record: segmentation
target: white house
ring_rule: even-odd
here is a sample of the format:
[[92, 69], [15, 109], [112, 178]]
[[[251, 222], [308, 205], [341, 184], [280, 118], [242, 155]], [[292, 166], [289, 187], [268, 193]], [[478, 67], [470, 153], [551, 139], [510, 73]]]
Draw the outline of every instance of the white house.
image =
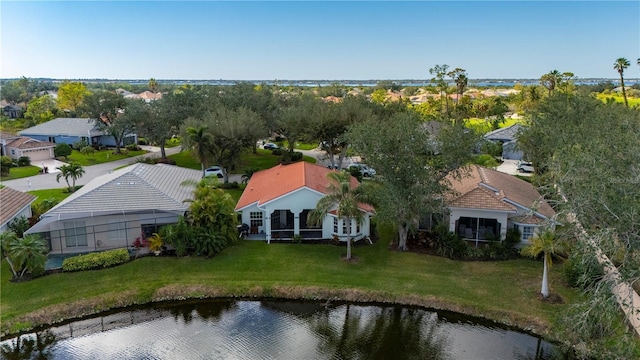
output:
[[451, 177], [447, 178], [455, 193], [447, 199], [449, 230], [457, 234], [466, 240], [477, 243], [485, 242], [498, 237], [504, 239], [508, 229], [514, 228], [519, 230], [521, 234], [521, 245], [526, 245], [531, 237], [537, 233], [545, 226], [555, 226], [555, 211], [531, 184], [514, 176], [476, 165], [472, 165], [467, 168], [469, 172], [458, 179]]
[[52, 253], [80, 253], [132, 246], [137, 238], [150, 236], [163, 225], [175, 223], [180, 215], [185, 215], [189, 204], [183, 201], [193, 197], [193, 187], [182, 185], [185, 180], [199, 181], [202, 177], [201, 171], [163, 164], [153, 165], [138, 163], [96, 178], [41, 216], [40, 221], [27, 231], [27, 233], [40, 233], [47, 240]]
[[490, 141], [502, 144], [503, 149], [502, 154], [503, 159], [521, 160], [523, 157], [523, 152], [518, 148], [517, 137], [518, 134], [521, 130], [523, 126], [517, 123], [510, 126], [492, 131], [484, 135], [484, 138]]
[[[297, 234], [306, 240], [332, 239], [336, 237], [342, 241], [346, 241], [348, 224], [342, 219], [338, 218], [334, 212], [327, 214], [320, 225], [315, 225], [308, 223], [307, 218], [309, 212], [315, 208], [317, 203], [326, 193], [329, 180], [326, 175], [333, 171], [325, 167], [305, 162], [299, 162], [287, 165], [279, 165], [253, 174], [236, 206], [236, 210], [242, 213], [242, 222], [250, 225], [250, 238], [266, 239], [268, 243], [272, 240], [291, 239]], [[354, 241], [370, 236], [370, 218], [373, 214], [373, 209], [370, 205], [361, 204], [360, 208], [363, 213], [363, 222], [352, 220], [351, 229], [351, 236]], [[352, 187], [358, 186], [357, 180], [352, 178]]]
[[28, 219], [32, 216], [31, 205], [36, 199], [36, 196], [9, 188], [10, 187], [0, 188], [0, 232], [4, 232], [8, 229], [8, 225], [15, 219], [23, 216]]

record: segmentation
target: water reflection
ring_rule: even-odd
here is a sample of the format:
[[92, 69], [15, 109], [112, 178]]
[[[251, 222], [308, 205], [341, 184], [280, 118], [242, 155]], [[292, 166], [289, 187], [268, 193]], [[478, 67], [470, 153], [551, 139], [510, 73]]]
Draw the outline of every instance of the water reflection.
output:
[[247, 301], [218, 300], [213, 301], [170, 304], [129, 310], [74, 322], [1, 342], [2, 359], [190, 359], [196, 358], [217, 359], [502, 359], [555, 359], [554, 347], [536, 337], [457, 314], [441, 313], [406, 307], [286, 301]]

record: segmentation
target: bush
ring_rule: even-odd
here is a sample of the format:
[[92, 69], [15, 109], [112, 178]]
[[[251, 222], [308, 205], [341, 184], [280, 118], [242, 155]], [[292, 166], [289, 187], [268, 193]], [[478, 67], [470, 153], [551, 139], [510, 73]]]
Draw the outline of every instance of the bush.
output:
[[0, 170], [1, 176], [9, 176], [10, 174], [10, 168], [14, 166], [13, 161], [10, 157], [6, 156], [2, 156], [1, 159], [0, 166]]
[[65, 143], [60, 143], [56, 145], [54, 149], [54, 153], [55, 157], [68, 157], [72, 152], [72, 147]]
[[273, 149], [272, 152], [273, 155], [278, 155], [278, 156], [283, 154], [283, 153], [282, 149], [278, 148], [277, 149]]
[[303, 158], [303, 154], [300, 152], [294, 152], [291, 159], [293, 161], [291, 162], [301, 161]]
[[90, 156], [94, 154], [95, 154], [96, 150], [91, 146], [84, 146], [79, 150], [80, 152], [81, 153], [86, 156]]
[[138, 138], [138, 144], [141, 145], [148, 145], [148, 141], [147, 143], [146, 139], [142, 138]]
[[434, 250], [437, 255], [456, 260], [462, 260], [467, 258], [470, 254], [470, 247], [464, 240], [454, 233], [449, 231], [447, 227], [443, 224], [438, 224], [435, 229], [436, 237], [434, 244]]
[[80, 271], [105, 268], [125, 263], [131, 259], [127, 249], [116, 249], [114, 250], [86, 254], [65, 259], [62, 264], [63, 270], [68, 272], [73, 271]]
[[27, 156], [20, 156], [17, 162], [17, 166], [20, 167], [29, 166], [31, 165], [31, 161], [29, 157]]
[[138, 151], [142, 149], [137, 145], [138, 144], [133, 143], [125, 146], [126, 149], [130, 151]]
[[239, 186], [238, 182], [237, 182], [233, 181], [235, 182], [224, 183], [219, 186], [223, 189], [235, 189], [239, 188]]
[[80, 140], [75, 141], [72, 145], [73, 150], [74, 149], [79, 150], [89, 145], [88, 144], [85, 140], [80, 139]]

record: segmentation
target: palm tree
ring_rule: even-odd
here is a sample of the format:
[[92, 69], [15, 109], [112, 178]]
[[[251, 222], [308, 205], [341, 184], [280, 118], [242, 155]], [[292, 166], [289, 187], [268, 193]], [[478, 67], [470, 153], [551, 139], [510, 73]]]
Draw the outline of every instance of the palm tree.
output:
[[19, 275], [21, 278], [27, 271], [34, 275], [41, 273], [44, 269], [46, 263], [47, 257], [46, 255], [48, 250], [47, 244], [38, 235], [30, 234], [15, 242], [14, 242], [9, 251], [9, 257], [15, 260], [16, 269], [22, 269]]
[[541, 76], [540, 81], [541, 84], [548, 89], [549, 95], [555, 90], [555, 88], [558, 84], [561, 77], [561, 73], [557, 70], [553, 70], [548, 73]]
[[16, 235], [13, 231], [4, 231], [0, 233], [0, 250], [1, 256], [6, 259], [13, 274], [14, 279], [18, 275], [15, 267], [9, 255], [12, 247], [18, 241], [18, 237]]
[[541, 291], [543, 298], [549, 298], [549, 291], [548, 270], [552, 264], [552, 256], [560, 256], [564, 254], [565, 250], [564, 243], [555, 240], [555, 234], [550, 230], [548, 229], [530, 239], [530, 245], [528, 245], [521, 250], [522, 255], [535, 258], [542, 253], [543, 255], [543, 275]]
[[148, 88], [149, 88], [151, 92], [156, 93], [158, 88], [157, 81], [153, 78], [151, 78], [148, 83]]
[[[63, 165], [59, 167], [60, 173], [58, 173], [56, 177], [56, 181], [59, 182], [60, 178], [63, 176], [68, 186], [69, 192], [74, 192], [76, 188], [75, 185], [77, 179], [81, 178], [85, 171], [79, 163], [75, 162], [71, 162], [71, 163]], [[70, 185], [69, 178], [71, 178], [72, 182]]]
[[201, 168], [204, 179], [205, 176], [205, 169], [207, 164], [207, 160], [210, 154], [210, 148], [211, 140], [206, 126], [199, 126], [195, 127], [187, 127], [185, 131], [185, 135], [183, 147], [190, 150], [195, 156], [201, 164]]
[[243, 184], [247, 184], [248, 182], [255, 172], [256, 172], [260, 169], [253, 167], [249, 168], [245, 168], [244, 173], [241, 178], [241, 180]]
[[351, 174], [345, 171], [340, 172], [331, 172], [327, 175], [329, 182], [325, 196], [318, 201], [316, 208], [309, 212], [308, 221], [315, 224], [320, 224], [329, 212], [335, 209], [337, 217], [347, 224], [347, 252], [346, 259], [351, 261], [351, 224], [354, 219], [361, 223], [363, 219], [363, 212], [359, 209], [359, 205], [364, 204], [371, 204], [363, 190], [365, 188], [358, 186], [353, 186]]
[[630, 66], [630, 62], [625, 58], [619, 58], [615, 61], [614, 65], [614, 69], [620, 74], [620, 78], [623, 96], [626, 108], [627, 106], [628, 108], [628, 102], [627, 100], [623, 74], [624, 70]]

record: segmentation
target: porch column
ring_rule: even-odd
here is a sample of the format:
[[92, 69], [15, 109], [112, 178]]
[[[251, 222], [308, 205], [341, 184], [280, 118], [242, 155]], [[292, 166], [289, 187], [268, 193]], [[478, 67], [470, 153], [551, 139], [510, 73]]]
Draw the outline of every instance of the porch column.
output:
[[267, 210], [264, 211], [265, 215], [264, 224], [266, 239], [268, 244], [270, 244], [271, 236], [271, 225], [270, 212]]
[[294, 212], [294, 236], [300, 234], [300, 215], [301, 211], [298, 211]]

